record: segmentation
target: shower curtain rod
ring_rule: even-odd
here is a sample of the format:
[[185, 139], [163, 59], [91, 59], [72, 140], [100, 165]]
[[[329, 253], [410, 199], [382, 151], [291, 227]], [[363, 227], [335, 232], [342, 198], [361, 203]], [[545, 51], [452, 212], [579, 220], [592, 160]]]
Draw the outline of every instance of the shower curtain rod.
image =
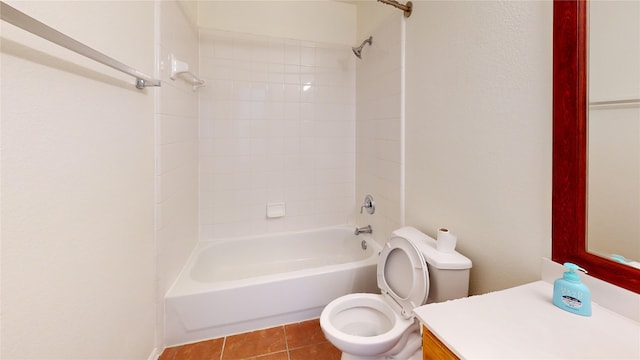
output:
[[4, 2], [0, 0], [0, 16], [2, 20], [33, 34], [52, 42], [60, 46], [75, 52], [112, 68], [132, 76], [136, 78], [136, 88], [140, 89], [151, 86], [161, 86], [160, 80], [154, 79], [147, 75], [104, 54], [60, 32], [12, 7]]
[[411, 15], [412, 11], [412, 2], [410, 1], [406, 3], [408, 4], [402, 4], [394, 0], [378, 0], [376, 1], [381, 2], [385, 4], [390, 5], [399, 9], [403, 11], [404, 12], [404, 16], [408, 18]]
[[629, 99], [607, 100], [601, 101], [597, 101], [589, 102], [589, 106], [615, 106], [636, 105], [640, 105], [640, 98], [629, 98]]

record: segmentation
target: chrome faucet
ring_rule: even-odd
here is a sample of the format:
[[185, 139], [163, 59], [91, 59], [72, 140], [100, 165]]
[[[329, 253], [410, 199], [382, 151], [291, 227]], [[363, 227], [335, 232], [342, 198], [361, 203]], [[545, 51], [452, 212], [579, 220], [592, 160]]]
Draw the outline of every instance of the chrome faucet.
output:
[[368, 226], [357, 228], [355, 229], [354, 234], [357, 235], [361, 234], [362, 233], [366, 233], [370, 234], [372, 233], [372, 229], [371, 225], [366, 225]]

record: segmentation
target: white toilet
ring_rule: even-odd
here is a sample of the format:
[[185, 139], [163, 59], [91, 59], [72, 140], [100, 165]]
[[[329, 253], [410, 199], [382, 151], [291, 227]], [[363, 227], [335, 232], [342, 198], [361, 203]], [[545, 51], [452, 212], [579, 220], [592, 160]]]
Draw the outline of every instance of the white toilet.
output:
[[390, 239], [380, 252], [377, 267], [377, 282], [382, 294], [355, 293], [343, 296], [334, 300], [325, 307], [320, 316], [320, 325], [327, 339], [342, 352], [342, 360], [370, 359], [392, 359], [405, 360], [422, 359], [419, 325], [413, 314], [413, 309], [427, 303], [444, 301], [468, 296], [469, 274], [472, 264], [469, 259], [457, 252], [444, 253], [436, 250], [436, 241], [413, 227], [405, 227], [394, 231]]

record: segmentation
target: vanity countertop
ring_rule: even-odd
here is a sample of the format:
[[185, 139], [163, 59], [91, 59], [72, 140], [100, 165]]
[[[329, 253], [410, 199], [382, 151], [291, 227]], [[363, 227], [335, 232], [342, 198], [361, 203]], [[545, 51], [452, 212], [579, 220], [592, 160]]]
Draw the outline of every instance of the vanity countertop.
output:
[[586, 317], [573, 314], [552, 305], [553, 285], [544, 281], [539, 281], [504, 290], [441, 303], [428, 304], [415, 309], [416, 315], [427, 328], [442, 342], [461, 359], [517, 359], [543, 359], [578, 359], [589, 358], [612, 359], [640, 359], [640, 323], [592, 303], [592, 317]]

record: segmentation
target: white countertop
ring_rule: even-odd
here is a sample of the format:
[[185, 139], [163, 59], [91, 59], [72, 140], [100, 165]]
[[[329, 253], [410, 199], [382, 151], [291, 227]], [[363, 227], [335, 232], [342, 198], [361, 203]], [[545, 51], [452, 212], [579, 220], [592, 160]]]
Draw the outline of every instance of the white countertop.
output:
[[504, 290], [441, 303], [428, 304], [415, 309], [416, 314], [423, 324], [457, 355], [463, 359], [600, 359], [640, 359], [640, 323], [624, 317], [592, 302], [592, 317], [586, 317], [570, 313], [554, 306], [552, 302], [553, 288], [552, 284], [542, 281], [532, 283]]

